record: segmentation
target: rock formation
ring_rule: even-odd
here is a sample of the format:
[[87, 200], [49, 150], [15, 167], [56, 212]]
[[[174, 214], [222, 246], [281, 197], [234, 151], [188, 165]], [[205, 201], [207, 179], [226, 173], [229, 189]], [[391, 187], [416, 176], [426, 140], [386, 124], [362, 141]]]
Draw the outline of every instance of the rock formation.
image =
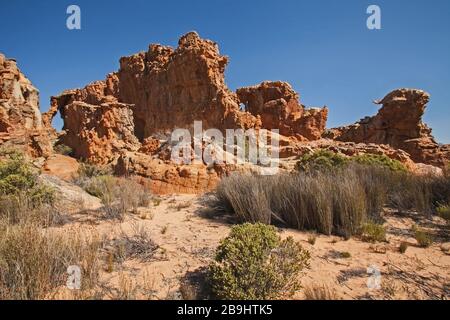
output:
[[2, 54], [0, 54], [0, 146], [5, 147], [11, 146], [21, 149], [26, 152], [35, 157], [48, 157], [52, 152], [52, 141], [55, 137], [55, 131], [43, 124], [42, 117], [39, 107], [39, 92], [24, 75], [19, 69], [14, 59], [8, 59]]
[[261, 118], [262, 127], [266, 129], [279, 129], [281, 135], [288, 136], [295, 136], [301, 139], [312, 140], [320, 139], [325, 129], [327, 119], [328, 111], [327, 107], [320, 109], [307, 109], [299, 103], [299, 96], [287, 82], [265, 82], [256, 86], [241, 88], [237, 90], [239, 101], [245, 105], [247, 110], [253, 115]]
[[426, 126], [422, 121], [422, 117], [430, 98], [429, 94], [421, 90], [411, 89], [398, 89], [390, 93], [380, 101], [375, 101], [376, 104], [382, 105], [377, 115], [363, 119], [356, 124], [331, 130], [331, 137], [340, 141], [350, 141], [360, 143], [366, 143], [385, 144], [397, 149], [402, 149], [408, 153], [414, 162], [430, 164], [442, 167], [450, 158], [448, 151], [448, 147], [440, 147], [431, 134], [431, 129]]
[[170, 141], [170, 134], [175, 127], [191, 129], [195, 121], [202, 121], [203, 130], [214, 128], [223, 131], [227, 129], [279, 129], [279, 154], [282, 159], [281, 168], [287, 170], [299, 155], [318, 149], [327, 149], [351, 156], [360, 153], [383, 154], [400, 161], [416, 173], [437, 172], [450, 160], [450, 145], [438, 145], [422, 118], [430, 96], [424, 91], [412, 89], [395, 90], [377, 103], [383, 105], [376, 116], [368, 117], [353, 125], [325, 130], [328, 113], [327, 107], [309, 109], [300, 103], [299, 96], [288, 83], [267, 81], [255, 86], [240, 88], [235, 93], [226, 88], [224, 76], [228, 58], [220, 54], [217, 44], [209, 40], [201, 39], [197, 33], [191, 32], [181, 37], [176, 49], [156, 44], [150, 45], [148, 51], [121, 58], [119, 71], [107, 75], [106, 80], [94, 82], [81, 89], [68, 90], [52, 98], [49, 112], [40, 115], [38, 99], [38, 92], [19, 70], [14, 60], [0, 56], [0, 145], [22, 146], [33, 157], [45, 157], [43, 171], [69, 180], [78, 167], [72, 158], [52, 155], [52, 147], [57, 135], [51, 127], [52, 118], [59, 112], [65, 124], [57, 142], [71, 147], [73, 157], [97, 164], [110, 164], [117, 174], [133, 174], [150, 179], [153, 191], [159, 193], [178, 192], [195, 193], [211, 190], [221, 178], [235, 171], [256, 172], [261, 168], [252, 165], [218, 164], [208, 166], [202, 163], [187, 165], [171, 162], [171, 150], [178, 141]]
[[[120, 104], [126, 104], [132, 113], [125, 118], [134, 120], [128, 122], [126, 135], [119, 127], [115, 130], [128, 138], [122, 141], [121, 150], [136, 150], [136, 145], [131, 136], [132, 131], [141, 143], [155, 134], [168, 133], [175, 128], [190, 128], [196, 120], [201, 120], [204, 129], [215, 128], [221, 130], [237, 128], [254, 128], [279, 129], [283, 134], [303, 140], [319, 139], [325, 128], [327, 108], [306, 110], [298, 101], [298, 95], [287, 83], [277, 82], [266, 82], [256, 87], [239, 89], [237, 94], [230, 91], [225, 85], [224, 74], [228, 59], [220, 54], [217, 44], [209, 40], [201, 39], [195, 31], [182, 36], [176, 49], [155, 44], [150, 46], [148, 51], [121, 58], [119, 71], [108, 75], [105, 81], [97, 81], [81, 89], [64, 91], [60, 96], [52, 98], [50, 111], [45, 116], [46, 122], [51, 122], [51, 118], [60, 110], [64, 123], [62, 142], [75, 150], [75, 156], [97, 163], [110, 161], [115, 151], [110, 149], [110, 143], [114, 138], [93, 142], [92, 135], [105, 137], [104, 133], [92, 131], [104, 130], [86, 124], [98, 121], [98, 112], [108, 109], [111, 113], [120, 114], [116, 109]], [[240, 103], [248, 104], [248, 112], [240, 110]], [[148, 153], [144, 146], [143, 152]], [[96, 109], [95, 113], [88, 111]]]

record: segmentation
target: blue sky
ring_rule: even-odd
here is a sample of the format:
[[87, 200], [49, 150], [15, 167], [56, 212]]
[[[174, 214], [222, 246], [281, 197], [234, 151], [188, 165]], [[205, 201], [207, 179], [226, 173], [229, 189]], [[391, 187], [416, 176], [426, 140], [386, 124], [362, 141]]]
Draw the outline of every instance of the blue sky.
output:
[[[350, 124], [367, 115], [375, 114], [378, 108], [370, 101], [382, 97], [395, 88], [404, 87], [421, 88], [431, 93], [432, 97], [425, 118], [439, 142], [450, 143], [450, 0], [371, 0], [318, 0], [314, 1], [216, 0], [166, 1], [134, 0], [120, 1], [92, 0], [52, 1], [0, 0], [0, 52], [17, 59], [22, 70], [41, 91], [41, 108], [47, 111], [50, 95], [56, 95], [65, 89], [81, 87], [92, 81], [104, 79], [107, 73], [117, 70], [119, 57], [147, 49], [149, 43], [159, 43], [175, 46], [180, 35], [195, 29], [201, 36], [218, 42], [222, 53], [231, 57], [225, 80], [231, 89], [259, 83], [265, 80], [281, 80], [290, 82], [300, 94], [302, 103], [311, 106], [327, 105], [330, 109], [328, 127]], [[80, 5], [82, 15], [82, 30], [72, 32], [66, 28], [66, 8], [71, 4]], [[380, 5], [382, 14], [382, 30], [371, 31], [366, 28], [366, 9], [371, 4]], [[55, 119], [55, 126], [61, 128], [61, 119]]]

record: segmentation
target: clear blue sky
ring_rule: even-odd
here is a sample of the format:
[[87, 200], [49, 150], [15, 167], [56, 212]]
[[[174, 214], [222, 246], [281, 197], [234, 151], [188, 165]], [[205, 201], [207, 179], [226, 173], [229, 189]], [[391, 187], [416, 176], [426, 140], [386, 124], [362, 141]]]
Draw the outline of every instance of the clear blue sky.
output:
[[[22, 70], [41, 91], [41, 109], [47, 110], [50, 96], [69, 88], [81, 87], [92, 81], [104, 79], [107, 73], [117, 70], [119, 57], [147, 49], [149, 43], [160, 43], [175, 46], [180, 35], [192, 30], [198, 31], [200, 35], [218, 42], [222, 52], [231, 58], [225, 79], [231, 89], [259, 83], [265, 80], [282, 80], [290, 82], [300, 94], [302, 103], [311, 106], [327, 105], [330, 109], [328, 127], [352, 123], [365, 116], [375, 114], [378, 108], [370, 102], [374, 99], [381, 98], [394, 88], [405, 87], [421, 88], [431, 93], [432, 97], [425, 119], [440, 142], [450, 143], [450, 0], [371, 0], [318, 0], [314, 1], [214, 0], [153, 1], [135, 0], [118, 1], [94, 0], [44, 0], [38, 1], [12, 0], [0, 0], [0, 52], [17, 59]], [[82, 31], [71, 31], [66, 28], [66, 7], [71, 4], [80, 5], [82, 13]], [[366, 28], [366, 10], [369, 4], [378, 4], [382, 11], [382, 31], [371, 31]], [[59, 116], [54, 125], [61, 128]]]

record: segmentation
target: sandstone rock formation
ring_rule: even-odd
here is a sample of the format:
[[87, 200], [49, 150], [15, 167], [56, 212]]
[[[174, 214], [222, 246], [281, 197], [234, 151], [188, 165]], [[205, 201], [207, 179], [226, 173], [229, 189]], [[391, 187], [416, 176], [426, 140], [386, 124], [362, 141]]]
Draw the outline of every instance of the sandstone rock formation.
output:
[[264, 82], [257, 86], [241, 88], [237, 90], [239, 101], [245, 105], [247, 110], [253, 115], [261, 118], [262, 127], [266, 129], [279, 129], [281, 135], [288, 136], [295, 136], [300, 139], [313, 140], [320, 139], [325, 129], [327, 119], [328, 111], [326, 107], [322, 109], [307, 109], [299, 103], [299, 96], [287, 82]]
[[[53, 116], [60, 110], [64, 123], [64, 135], [60, 140], [75, 151], [75, 156], [96, 163], [110, 162], [118, 149], [133, 151], [139, 149], [133, 135], [145, 145], [140, 148], [143, 153], [151, 153], [156, 144], [149, 146], [148, 138], [155, 134], [169, 133], [176, 128], [191, 128], [195, 120], [201, 120], [204, 129], [215, 128], [221, 130], [239, 128], [256, 128], [279, 129], [285, 134], [301, 140], [319, 139], [325, 128], [327, 108], [306, 110], [298, 101], [298, 96], [287, 83], [277, 82], [266, 82], [257, 87], [240, 89], [236, 95], [225, 86], [224, 73], [229, 58], [220, 55], [217, 44], [209, 40], [202, 39], [193, 31], [180, 38], [177, 49], [158, 45], [150, 45], [148, 51], [121, 58], [119, 71], [108, 75], [106, 81], [97, 81], [81, 89], [64, 91], [60, 96], [52, 98], [50, 111], [44, 117], [46, 123], [50, 123]], [[133, 111], [125, 116], [127, 125], [121, 124], [117, 121], [111, 121], [111, 129], [124, 137], [119, 145], [111, 147], [115, 140], [114, 135], [106, 135], [101, 127], [92, 125], [102, 117], [99, 113], [106, 112], [124, 117], [124, 112], [121, 108]], [[248, 104], [248, 112], [240, 110], [240, 103]]]
[[0, 53], [0, 145], [3, 147], [11, 146], [22, 150], [35, 157], [48, 157], [52, 152], [52, 141], [55, 137], [55, 131], [43, 124], [42, 117], [39, 107], [39, 92], [24, 75], [19, 69], [14, 59], [7, 59], [4, 55]]
[[81, 89], [68, 90], [52, 98], [49, 112], [40, 115], [38, 99], [38, 92], [19, 70], [14, 60], [0, 56], [0, 145], [20, 146], [32, 156], [47, 158], [40, 161], [44, 172], [67, 180], [76, 172], [77, 164], [74, 159], [53, 154], [53, 143], [56, 139], [56, 132], [51, 127], [52, 119], [59, 112], [65, 124], [58, 142], [71, 148], [74, 157], [96, 164], [110, 164], [118, 174], [139, 176], [150, 179], [152, 191], [159, 193], [196, 193], [211, 190], [222, 177], [236, 171], [257, 172], [262, 168], [251, 165], [221, 164], [207, 165], [203, 163], [186, 165], [171, 161], [172, 148], [179, 142], [170, 140], [170, 134], [176, 128], [192, 129], [193, 121], [202, 121], [203, 130], [214, 128], [223, 131], [227, 129], [279, 129], [279, 151], [282, 169], [288, 169], [299, 156], [317, 149], [327, 149], [350, 156], [363, 153], [382, 154], [402, 162], [411, 170], [418, 173], [439, 172], [434, 166], [443, 167], [450, 159], [450, 145], [438, 145], [422, 120], [430, 95], [423, 91], [412, 89], [397, 89], [375, 103], [383, 105], [376, 116], [368, 117], [353, 125], [325, 130], [328, 113], [327, 107], [308, 109], [300, 103], [299, 96], [288, 83], [267, 81], [255, 86], [240, 88], [234, 93], [225, 86], [224, 72], [229, 59], [220, 54], [217, 44], [209, 40], [201, 39], [197, 33], [191, 32], [181, 37], [176, 49], [156, 44], [150, 45], [148, 51], [121, 58], [119, 71], [107, 75], [106, 80], [94, 82]]
[[133, 115], [129, 105], [115, 102], [111, 103], [103, 103], [99, 105], [92, 105], [77, 101], [67, 105], [61, 109], [62, 116], [65, 120], [64, 125], [66, 129], [65, 133], [61, 138], [62, 143], [73, 148], [74, 156], [81, 159], [85, 159], [97, 164], [106, 164], [117, 158], [119, 151], [126, 150], [132, 151], [139, 149], [140, 145], [134, 133]]
[[380, 101], [375, 101], [376, 104], [383, 105], [376, 116], [368, 117], [353, 125], [348, 126], [331, 130], [332, 134], [332, 138], [342, 141], [351, 141], [359, 143], [366, 143], [385, 144], [397, 149], [401, 149], [408, 152], [414, 162], [430, 164], [443, 167], [445, 162], [450, 160], [450, 154], [446, 151], [449, 147], [440, 147], [431, 134], [431, 129], [426, 126], [422, 121], [422, 117], [430, 98], [429, 94], [421, 90], [413, 89], [398, 89], [390, 93]]

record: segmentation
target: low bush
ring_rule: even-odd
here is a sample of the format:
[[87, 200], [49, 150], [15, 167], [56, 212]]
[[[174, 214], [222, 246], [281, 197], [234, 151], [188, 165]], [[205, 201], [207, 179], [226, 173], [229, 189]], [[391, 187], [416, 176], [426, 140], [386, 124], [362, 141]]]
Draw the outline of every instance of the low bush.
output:
[[403, 243], [402, 241], [399, 247], [399, 252], [403, 254], [406, 253], [407, 249], [408, 249], [409, 245], [408, 243], [403, 241]]
[[445, 220], [446, 220], [447, 223], [450, 223], [450, 205], [440, 205], [437, 209], [438, 215]]
[[386, 240], [386, 230], [384, 226], [373, 222], [369, 222], [362, 225], [362, 240], [368, 242], [385, 242]]
[[431, 235], [426, 231], [414, 225], [412, 229], [414, 233], [414, 236], [419, 246], [423, 248], [427, 248], [431, 246], [433, 243], [433, 239]]
[[38, 216], [42, 215], [43, 220], [49, 222], [50, 215], [57, 212], [53, 207], [55, 200], [55, 191], [51, 188], [44, 184], [39, 183], [38, 178], [39, 173], [30, 163], [22, 153], [13, 150], [2, 151], [2, 160], [0, 160], [0, 218], [6, 217], [10, 223], [18, 223], [27, 219], [37, 220]]
[[109, 169], [83, 163], [80, 167], [79, 174], [74, 182], [90, 194], [101, 199], [104, 206], [104, 212], [107, 217], [121, 220], [126, 212], [130, 211], [137, 212], [137, 208], [149, 206], [151, 199], [151, 195], [145, 186], [140, 183], [133, 177], [118, 177], [111, 175]]
[[323, 301], [328, 300], [340, 300], [340, 298], [336, 292], [336, 291], [331, 289], [327, 286], [323, 285], [324, 286], [309, 286], [305, 288], [304, 292], [305, 296], [305, 300], [319, 300]]
[[399, 161], [388, 157], [386, 155], [366, 154], [361, 154], [351, 158], [351, 160], [359, 164], [369, 166], [374, 166], [383, 167], [393, 171], [401, 171], [406, 172], [407, 170], [405, 166]]
[[291, 238], [281, 240], [274, 227], [261, 224], [251, 224], [247, 223], [232, 228], [230, 235], [222, 241], [217, 250], [215, 260], [210, 266], [210, 282], [213, 293], [220, 299], [252, 300], [257, 299], [278, 299], [292, 296], [300, 287], [299, 276], [304, 268], [309, 266], [310, 254]]
[[295, 168], [299, 171], [324, 170], [336, 169], [352, 163], [355, 163], [366, 166], [375, 166], [385, 168], [394, 171], [399, 171], [406, 172], [407, 170], [405, 166], [400, 161], [390, 158], [385, 155], [369, 154], [360, 154], [352, 157], [348, 157], [339, 153], [324, 149], [321, 149], [314, 152], [303, 155], [296, 164]]
[[299, 171], [321, 170], [334, 168], [341, 167], [348, 162], [348, 158], [340, 154], [327, 150], [322, 149], [316, 151], [313, 153], [303, 155], [300, 159], [296, 164], [295, 168]]

